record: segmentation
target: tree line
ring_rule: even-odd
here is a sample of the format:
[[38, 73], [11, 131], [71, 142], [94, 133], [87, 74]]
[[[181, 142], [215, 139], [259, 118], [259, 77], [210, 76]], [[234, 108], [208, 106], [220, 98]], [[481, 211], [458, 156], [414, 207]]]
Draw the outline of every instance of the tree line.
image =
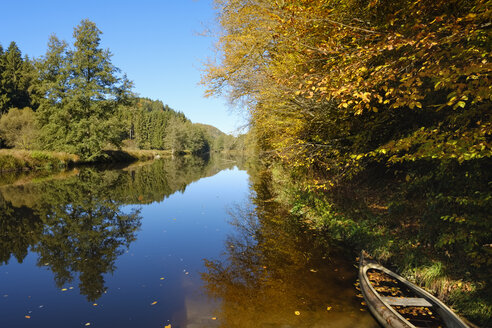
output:
[[214, 136], [207, 134], [207, 129], [193, 123], [182, 113], [176, 111], [161, 102], [137, 97], [132, 91], [132, 82], [111, 61], [112, 54], [109, 50], [101, 48], [101, 32], [94, 23], [84, 19], [73, 31], [74, 44], [70, 45], [53, 34], [49, 39], [47, 52], [42, 57], [34, 59], [24, 56], [14, 41], [5, 51], [0, 47], [0, 146], [27, 149], [39, 149], [66, 152], [79, 155], [82, 160], [93, 161], [105, 156], [105, 149], [120, 148], [125, 145], [142, 149], [164, 149], [176, 154], [186, 152], [197, 154], [211, 151], [214, 145]]

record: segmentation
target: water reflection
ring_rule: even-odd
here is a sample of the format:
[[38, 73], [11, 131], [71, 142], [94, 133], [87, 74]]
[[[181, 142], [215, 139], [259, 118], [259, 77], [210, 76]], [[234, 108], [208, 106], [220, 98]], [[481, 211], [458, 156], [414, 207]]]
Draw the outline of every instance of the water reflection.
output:
[[235, 233], [229, 236], [226, 241], [224, 259], [205, 259], [206, 271], [201, 275], [208, 293], [222, 302], [217, 315], [220, 326], [229, 328], [268, 327], [378, 327], [371, 316], [363, 310], [353, 285], [356, 281], [356, 270], [352, 267], [351, 257], [330, 241], [303, 226], [271, 198], [268, 177], [259, 175], [253, 185], [255, 192], [251, 205], [239, 206], [231, 210], [231, 223], [235, 229]]
[[53, 273], [55, 282], [59, 288], [63, 288], [77, 280], [80, 292], [91, 302], [101, 297], [106, 290], [104, 275], [115, 273], [117, 258], [126, 251], [135, 239], [142, 220], [139, 205], [160, 201], [178, 191], [183, 192], [188, 184], [205, 176], [213, 175], [224, 168], [224, 163], [218, 159], [197, 158], [192, 157], [173, 160], [160, 160], [146, 165], [136, 164], [125, 169], [103, 170], [99, 168], [87, 167], [39, 179], [38, 173], [31, 179], [23, 174], [17, 181], [10, 175], [0, 185], [0, 265], [6, 265], [14, 258], [21, 264], [30, 251], [36, 253], [38, 266], [47, 268]]

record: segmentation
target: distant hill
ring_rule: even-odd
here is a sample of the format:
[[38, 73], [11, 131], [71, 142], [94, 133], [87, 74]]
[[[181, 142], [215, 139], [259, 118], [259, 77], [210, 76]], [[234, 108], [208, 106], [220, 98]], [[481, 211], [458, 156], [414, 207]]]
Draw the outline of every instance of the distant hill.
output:
[[209, 135], [213, 138], [215, 139], [215, 138], [226, 135], [227, 134], [223, 132], [219, 129], [211, 125], [200, 123], [194, 123], [195, 126], [198, 126], [202, 128]]

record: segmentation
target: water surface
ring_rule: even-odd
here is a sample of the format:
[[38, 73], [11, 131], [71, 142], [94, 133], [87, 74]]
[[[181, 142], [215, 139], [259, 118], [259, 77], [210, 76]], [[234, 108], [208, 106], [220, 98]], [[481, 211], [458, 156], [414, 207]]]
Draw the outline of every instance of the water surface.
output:
[[258, 191], [258, 183], [230, 160], [186, 158], [173, 160], [160, 160], [147, 164], [117, 169], [83, 168], [50, 176], [23, 177], [17, 180], [10, 177], [0, 184], [0, 327], [163, 327], [169, 325], [173, 327], [374, 327], [374, 321], [361, 305], [354, 286], [356, 270], [346, 252], [295, 222], [276, 204], [268, 202], [269, 196]]

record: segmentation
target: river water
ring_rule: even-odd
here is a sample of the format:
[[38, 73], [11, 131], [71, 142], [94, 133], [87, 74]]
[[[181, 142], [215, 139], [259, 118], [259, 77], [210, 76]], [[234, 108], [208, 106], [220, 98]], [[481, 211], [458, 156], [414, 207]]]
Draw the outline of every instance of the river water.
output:
[[213, 327], [378, 327], [366, 310], [355, 286], [357, 270], [350, 252], [326, 240], [296, 222], [276, 204], [258, 182], [260, 178], [245, 170], [242, 163], [221, 159], [182, 158], [173, 160], [162, 160], [120, 168], [80, 168], [47, 176], [0, 176], [0, 327], [10, 328], [23, 327], [159, 327], [186, 328]]

